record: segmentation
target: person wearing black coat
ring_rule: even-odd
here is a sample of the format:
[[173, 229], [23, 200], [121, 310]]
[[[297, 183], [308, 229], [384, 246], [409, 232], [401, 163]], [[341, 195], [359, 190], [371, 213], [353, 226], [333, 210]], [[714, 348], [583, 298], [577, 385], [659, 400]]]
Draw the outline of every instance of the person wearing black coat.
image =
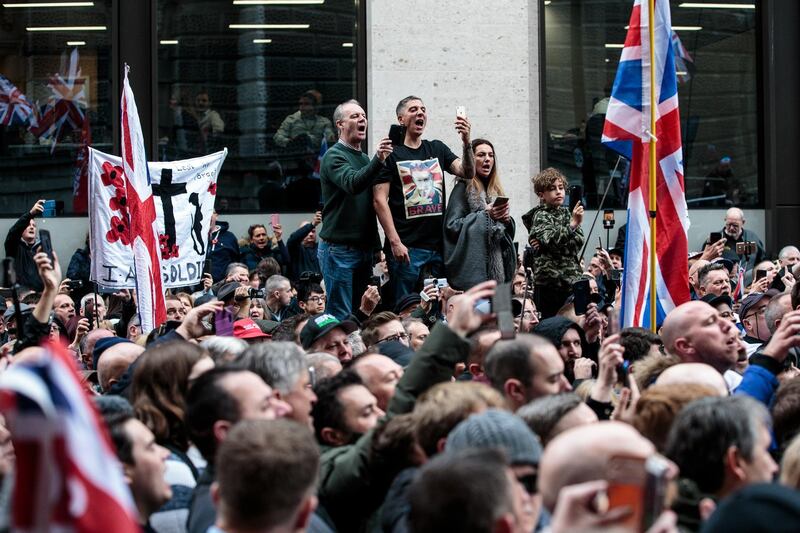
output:
[[33, 258], [37, 244], [37, 238], [35, 217], [43, 213], [45, 200], [39, 199], [29, 211], [24, 213], [10, 228], [5, 241], [6, 257], [14, 258], [17, 280], [18, 284], [38, 292], [42, 291], [43, 285]]

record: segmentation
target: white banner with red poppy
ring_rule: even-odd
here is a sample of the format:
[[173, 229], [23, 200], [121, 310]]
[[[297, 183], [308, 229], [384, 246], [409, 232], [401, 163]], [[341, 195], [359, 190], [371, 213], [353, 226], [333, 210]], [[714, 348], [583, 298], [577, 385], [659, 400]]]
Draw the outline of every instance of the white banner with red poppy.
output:
[[[209, 226], [215, 200], [218, 176], [227, 153], [226, 149], [206, 156], [171, 162], [148, 162], [159, 234], [163, 286], [167, 288], [191, 286], [200, 283], [208, 244]], [[89, 210], [91, 258], [91, 279], [102, 287], [112, 289], [135, 288], [135, 276], [133, 254], [130, 244], [130, 220], [124, 183], [121, 158], [89, 148]]]

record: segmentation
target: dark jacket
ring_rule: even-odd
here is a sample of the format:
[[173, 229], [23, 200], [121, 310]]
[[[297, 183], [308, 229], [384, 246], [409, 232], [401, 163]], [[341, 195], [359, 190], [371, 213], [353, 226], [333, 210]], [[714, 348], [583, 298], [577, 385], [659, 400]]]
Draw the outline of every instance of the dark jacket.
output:
[[291, 267], [290, 270], [290, 279], [296, 282], [299, 278], [300, 274], [306, 271], [321, 273], [320, 265], [317, 254], [318, 247], [316, 243], [311, 247], [303, 246], [302, 241], [314, 228], [312, 222], [304, 225], [290, 235], [286, 245], [289, 254]]
[[86, 294], [92, 291], [92, 287], [90, 279], [91, 271], [91, 256], [88, 246], [75, 251], [70, 260], [66, 273], [66, 277], [73, 281], [79, 280], [83, 282], [83, 288], [72, 290], [70, 294], [75, 301], [79, 301]]
[[759, 401], [769, 408], [771, 405], [776, 391], [780, 383], [776, 377], [783, 369], [783, 364], [772, 358], [757, 352], [750, 357], [749, 361], [749, 365], [745, 371], [741, 382], [734, 392], [737, 395], [747, 395]]
[[240, 252], [237, 239], [233, 233], [229, 231], [229, 222], [218, 221], [216, 225], [220, 228], [216, 231], [212, 231], [209, 240], [210, 244], [208, 257], [211, 259], [211, 270], [213, 281], [216, 282], [224, 279], [228, 265], [233, 262], [240, 262]]
[[[558, 349], [561, 345], [561, 340], [568, 329], [572, 328], [577, 331], [581, 340], [582, 350], [582, 356], [594, 359], [596, 362], [596, 350], [587, 341], [584, 330], [577, 324], [566, 318], [561, 316], [556, 316], [544, 319], [534, 328], [533, 333], [544, 337], [551, 341]], [[565, 361], [565, 367], [564, 374], [571, 383], [574, 379], [574, 361]]]
[[254, 245], [250, 244], [240, 249], [241, 258], [241, 262], [247, 265], [248, 269], [252, 271], [258, 264], [262, 260], [268, 257], [273, 257], [279, 264], [285, 273], [288, 269], [290, 261], [286, 246], [281, 239], [276, 246], [271, 246], [270, 243], [262, 250], [258, 250]]
[[485, 208], [487, 198], [484, 192], [479, 194], [468, 189], [467, 183], [463, 180], [458, 180], [450, 196], [444, 223], [444, 260], [449, 283], [454, 289], [466, 290], [477, 284], [492, 278], [499, 283], [506, 283], [512, 281], [516, 268], [516, 252], [514, 246], [515, 225], [513, 218], [507, 223], [492, 220]]
[[197, 479], [197, 483], [193, 490], [189, 509], [189, 513], [187, 521], [187, 533], [205, 533], [209, 527], [215, 523], [216, 517], [216, 511], [210, 493], [210, 488], [215, 480], [215, 471], [213, 465], [209, 463], [206, 468]]
[[5, 247], [6, 257], [15, 259], [15, 267], [18, 284], [39, 292], [43, 291], [43, 284], [33, 259], [35, 254], [34, 250], [38, 243], [28, 244], [22, 240], [22, 235], [33, 217], [29, 212], [25, 212], [11, 227], [7, 235], [5, 242]]
[[[338, 531], [355, 533], [364, 530], [367, 519], [382, 503], [392, 481], [397, 473], [381, 463], [381, 458], [370, 454], [374, 428], [351, 445], [323, 449], [321, 456], [320, 477], [318, 495], [320, 503]], [[383, 424], [391, 417], [411, 411], [418, 396], [437, 383], [450, 380], [454, 365], [465, 360], [469, 352], [469, 342], [456, 334], [445, 325], [439, 322], [433, 329], [429, 337], [417, 353], [397, 386], [396, 392], [388, 407], [387, 414], [378, 424]]]
[[[747, 258], [745, 265], [746, 270], [750, 271], [759, 263], [767, 258], [764, 246], [760, 238], [753, 232], [744, 228], [738, 239], [734, 239], [726, 234], [723, 227], [722, 233], [726, 240], [722, 257], [730, 260], [736, 263], [741, 263]], [[748, 256], [736, 254], [736, 244], [744, 242], [756, 242], [756, 253]]]

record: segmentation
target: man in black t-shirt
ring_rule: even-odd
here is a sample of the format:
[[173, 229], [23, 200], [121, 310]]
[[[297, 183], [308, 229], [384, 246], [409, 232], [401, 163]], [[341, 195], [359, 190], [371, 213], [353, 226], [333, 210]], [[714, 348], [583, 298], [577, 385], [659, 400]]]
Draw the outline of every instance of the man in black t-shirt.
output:
[[396, 109], [398, 122], [407, 128], [403, 146], [395, 146], [384, 167], [374, 183], [373, 205], [386, 236], [385, 248], [396, 302], [413, 292], [421, 271], [426, 270], [435, 278], [444, 274], [442, 254], [443, 238], [443, 218], [446, 203], [445, 192], [444, 171], [465, 179], [474, 178], [474, 159], [470, 144], [470, 122], [464, 117], [456, 117], [455, 126], [463, 143], [463, 157], [459, 158], [440, 140], [421, 140], [427, 121], [427, 110], [421, 99], [410, 95], [399, 102]]

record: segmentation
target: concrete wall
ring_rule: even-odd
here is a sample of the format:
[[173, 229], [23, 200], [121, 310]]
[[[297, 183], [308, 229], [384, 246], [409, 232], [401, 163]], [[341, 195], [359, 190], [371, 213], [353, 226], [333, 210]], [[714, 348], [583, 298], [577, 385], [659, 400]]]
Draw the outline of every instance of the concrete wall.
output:
[[493, 142], [502, 182], [511, 201], [511, 214], [518, 219], [536, 199], [528, 182], [533, 170], [539, 168], [539, 125], [538, 2], [534, 0], [507, 0], [490, 4], [477, 0], [464, 0], [460, 2], [433, 2], [429, 0], [370, 0], [368, 4], [367, 23], [369, 143], [371, 154], [378, 139], [386, 135], [395, 118], [395, 108], [398, 101], [412, 94], [424, 99], [428, 112], [428, 123], [424, 138], [442, 140], [459, 156], [463, 150], [453, 125], [457, 106], [464, 105], [472, 125], [472, 138], [486, 138]]

